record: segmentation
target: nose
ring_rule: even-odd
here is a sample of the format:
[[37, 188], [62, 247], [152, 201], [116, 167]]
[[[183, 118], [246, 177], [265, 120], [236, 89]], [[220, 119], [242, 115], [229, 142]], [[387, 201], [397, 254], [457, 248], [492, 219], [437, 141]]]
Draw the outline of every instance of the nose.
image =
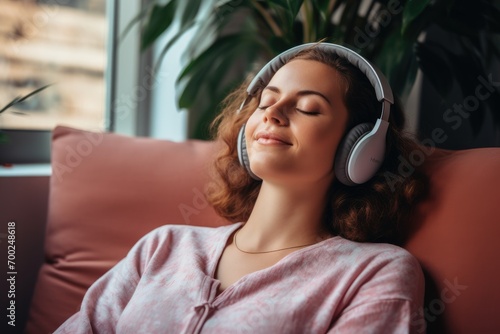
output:
[[266, 109], [263, 114], [263, 120], [265, 123], [269, 122], [275, 125], [281, 125], [279, 126], [287, 125], [288, 123], [288, 119], [286, 115], [282, 110], [283, 107], [281, 107], [277, 105], [274, 105], [267, 108]]

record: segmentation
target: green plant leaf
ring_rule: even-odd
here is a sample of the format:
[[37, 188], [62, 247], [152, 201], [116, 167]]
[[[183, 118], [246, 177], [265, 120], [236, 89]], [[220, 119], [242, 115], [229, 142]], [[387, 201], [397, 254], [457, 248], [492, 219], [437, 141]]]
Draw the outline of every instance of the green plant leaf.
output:
[[189, 42], [186, 51], [187, 58], [188, 60], [192, 59], [200, 54], [209, 47], [214, 40], [220, 36], [220, 32], [221, 28], [225, 23], [227, 21], [227, 17], [222, 16], [217, 13], [217, 11], [212, 12], [207, 12], [205, 16], [199, 17], [196, 24], [195, 32], [193, 38]]
[[155, 42], [157, 38], [165, 32], [171, 25], [175, 16], [177, 6], [177, 2], [174, 0], [172, 0], [165, 5], [161, 5], [155, 4], [152, 10], [148, 21], [144, 27], [141, 37], [141, 50], [143, 51]]
[[22, 102], [27, 99], [36, 94], [37, 94], [42, 91], [51, 86], [52, 86], [52, 84], [48, 84], [37, 89], [24, 96], [20, 97], [19, 96], [14, 99], [3, 108], [0, 111], [0, 113], [2, 113], [11, 107]]
[[198, 71], [193, 74], [189, 79], [185, 81], [184, 88], [181, 81], [179, 81], [179, 87], [181, 92], [178, 98], [178, 107], [181, 109], [187, 109], [191, 108], [196, 101], [198, 95], [204, 91], [204, 86], [202, 83], [205, 78], [205, 74]]
[[299, 11], [304, 1], [300, 0], [271, 0], [266, 2], [268, 2], [270, 7], [274, 9], [277, 15], [281, 17], [281, 21], [286, 21], [286, 26], [291, 27], [296, 18]]
[[429, 4], [430, 4], [431, 0], [408, 0], [404, 7], [403, 14], [402, 33], [404, 34], [408, 28], [411, 23], [424, 11]]
[[329, 7], [330, 3], [330, 0], [312, 0], [313, 6], [320, 12], [326, 15], [328, 12]]
[[289, 16], [293, 19], [295, 19], [304, 1], [294, 0], [287, 0], [287, 7], [290, 12]]
[[182, 91], [178, 101], [179, 108], [189, 108], [194, 102], [198, 93], [203, 85], [208, 70], [213, 66], [214, 62], [220, 61], [224, 58], [228, 65], [234, 60], [235, 51], [236, 40], [241, 42], [242, 36], [238, 34], [220, 38], [209, 48], [189, 63], [187, 65], [183, 70], [178, 77], [177, 82], [181, 84], [184, 80], [185, 87]]
[[181, 15], [180, 25], [180, 29], [184, 29], [193, 25], [196, 18], [200, 11], [202, 0], [191, 0], [189, 1], [185, 1], [182, 14]]
[[398, 96], [403, 101], [405, 101], [415, 81], [418, 66], [412, 48], [413, 42], [402, 37], [399, 33], [398, 29], [396, 29], [384, 39], [384, 43], [374, 58], [374, 61], [387, 78], [393, 90], [394, 95]]
[[190, 29], [195, 23], [194, 21], [190, 23], [192, 24], [190, 25], [184, 26], [184, 29], [180, 30], [172, 37], [171, 38], [162, 49], [160, 55], [159, 55], [157, 64], [155, 64], [155, 72], [157, 72], [166, 54], [179, 38], [186, 33], [186, 31]]
[[22, 102], [32, 96], [39, 93], [40, 92], [53, 85], [54, 84], [48, 84], [46, 85], [41, 87], [24, 96], [19, 100], [18, 99], [18, 103]]
[[360, 2], [361, 1], [357, 1], [350, 6], [346, 5], [342, 13], [339, 25], [341, 28], [336, 36], [338, 39], [338, 43], [343, 44], [347, 41], [353, 40], [355, 34], [354, 27], [365, 27], [367, 23], [367, 18], [358, 19], [358, 13]]
[[[247, 68], [249, 61], [253, 61], [257, 56], [256, 50], [260, 42], [254, 38], [252, 34], [235, 34], [221, 38], [208, 49], [190, 62], [186, 66], [178, 77], [181, 94], [178, 100], [179, 107], [184, 108], [188, 108], [192, 107], [201, 94], [208, 94], [210, 98], [215, 100], [219, 104], [232, 87], [232, 81], [241, 83], [245, 77]], [[235, 42], [238, 41], [237, 48]]]
[[178, 81], [182, 80], [185, 77], [195, 68], [199, 67], [204, 68], [205, 72], [210, 66], [214, 60], [220, 57], [229, 57], [233, 53], [226, 53], [229, 49], [233, 48], [233, 52], [241, 42], [242, 36], [241, 34], [231, 35], [222, 37], [215, 41], [211, 46], [198, 56], [189, 63], [181, 72], [178, 77]]
[[[209, 103], [198, 103], [191, 108], [196, 114], [198, 119], [193, 134], [194, 138], [203, 139], [208, 138], [210, 134], [209, 129], [211, 122], [221, 110], [221, 103], [225, 97], [244, 81], [248, 68], [242, 68], [242, 64], [253, 64], [255, 60], [255, 54], [251, 52], [254, 48], [253, 41], [249, 41], [235, 51], [234, 58], [238, 60], [229, 65], [225, 58], [218, 62], [213, 64], [206, 76], [206, 85], [208, 89], [208, 94], [211, 98]], [[206, 101], [203, 95], [199, 99]]]
[[266, 2], [271, 5], [277, 5], [285, 9], [290, 10], [290, 13], [295, 17], [300, 9], [301, 6], [303, 2], [302, 0], [269, 0], [267, 1], [262, 1], [260, 2], [266, 3]]
[[452, 89], [453, 83], [454, 73], [449, 64], [449, 60], [440, 55], [437, 51], [436, 45], [425, 43], [419, 43], [416, 44], [415, 51], [420, 68], [429, 81], [444, 100], [448, 97]]
[[335, 1], [329, 0], [312, 0], [314, 16], [314, 21], [320, 34], [326, 37], [330, 37], [330, 35], [326, 33], [326, 30], [333, 24], [330, 22], [331, 18], [331, 10]]
[[144, 19], [150, 11], [152, 7], [154, 4], [154, 2], [151, 2], [144, 6], [144, 7], [139, 14], [134, 17], [127, 25], [121, 34], [119, 38], [120, 41], [123, 40], [133, 27], [135, 25], [139, 23], [144, 20]]
[[18, 103], [21, 98], [20, 96], [19, 96], [15, 98], [0, 110], [0, 113], [3, 113], [4, 112], [17, 103]]

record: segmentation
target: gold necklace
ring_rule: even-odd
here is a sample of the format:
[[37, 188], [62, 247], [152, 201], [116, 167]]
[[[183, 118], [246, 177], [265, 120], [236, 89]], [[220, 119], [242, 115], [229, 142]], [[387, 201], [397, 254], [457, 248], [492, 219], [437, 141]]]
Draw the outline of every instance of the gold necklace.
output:
[[255, 252], [242, 250], [242, 249], [238, 247], [236, 237], [237, 239], [237, 234], [238, 234], [240, 230], [237, 230], [233, 237], [233, 241], [236, 248], [240, 251], [244, 253], [251, 254], [260, 254], [276, 252], [291, 249], [300, 248], [308, 246], [315, 244], [314, 243], [297, 246], [294, 246], [280, 249], [268, 251], [261, 251]]

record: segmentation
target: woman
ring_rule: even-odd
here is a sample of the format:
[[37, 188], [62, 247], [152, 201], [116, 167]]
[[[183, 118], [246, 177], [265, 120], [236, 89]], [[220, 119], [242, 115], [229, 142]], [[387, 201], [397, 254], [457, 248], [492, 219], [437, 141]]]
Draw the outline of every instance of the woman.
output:
[[[420, 175], [397, 176], [399, 158], [411, 153], [412, 143], [401, 136], [403, 117], [397, 106], [390, 106], [391, 94], [384, 80], [356, 54], [339, 46], [320, 44], [301, 47], [265, 67], [246, 91], [240, 89], [227, 99], [225, 109], [216, 122], [219, 139], [226, 143], [215, 164], [217, 186], [212, 188], [209, 198], [218, 213], [235, 224], [218, 228], [208, 228], [170, 225], [155, 230], [138, 242], [126, 257], [92, 286], [85, 296], [81, 310], [62, 325], [56, 333], [359, 333], [397, 333], [416, 332], [422, 319], [423, 277], [417, 261], [403, 249], [383, 242], [396, 242], [412, 203], [419, 195]], [[378, 151], [381, 136], [383, 143], [381, 156], [369, 156], [370, 167], [363, 159], [363, 140], [370, 137], [368, 149]], [[363, 163], [352, 168], [349, 161], [359, 159]], [[238, 153], [244, 165], [238, 164]]]

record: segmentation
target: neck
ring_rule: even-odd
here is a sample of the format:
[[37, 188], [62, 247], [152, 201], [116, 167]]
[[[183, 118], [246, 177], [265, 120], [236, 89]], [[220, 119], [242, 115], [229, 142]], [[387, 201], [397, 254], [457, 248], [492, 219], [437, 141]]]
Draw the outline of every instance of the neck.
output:
[[271, 250], [295, 246], [312, 244], [324, 239], [325, 235], [322, 231], [322, 219], [326, 202], [326, 187], [317, 186], [307, 189], [303, 187], [295, 189], [281, 187], [263, 181], [259, 194], [252, 212], [248, 220], [241, 230], [238, 236], [238, 244], [241, 248], [251, 251]]

